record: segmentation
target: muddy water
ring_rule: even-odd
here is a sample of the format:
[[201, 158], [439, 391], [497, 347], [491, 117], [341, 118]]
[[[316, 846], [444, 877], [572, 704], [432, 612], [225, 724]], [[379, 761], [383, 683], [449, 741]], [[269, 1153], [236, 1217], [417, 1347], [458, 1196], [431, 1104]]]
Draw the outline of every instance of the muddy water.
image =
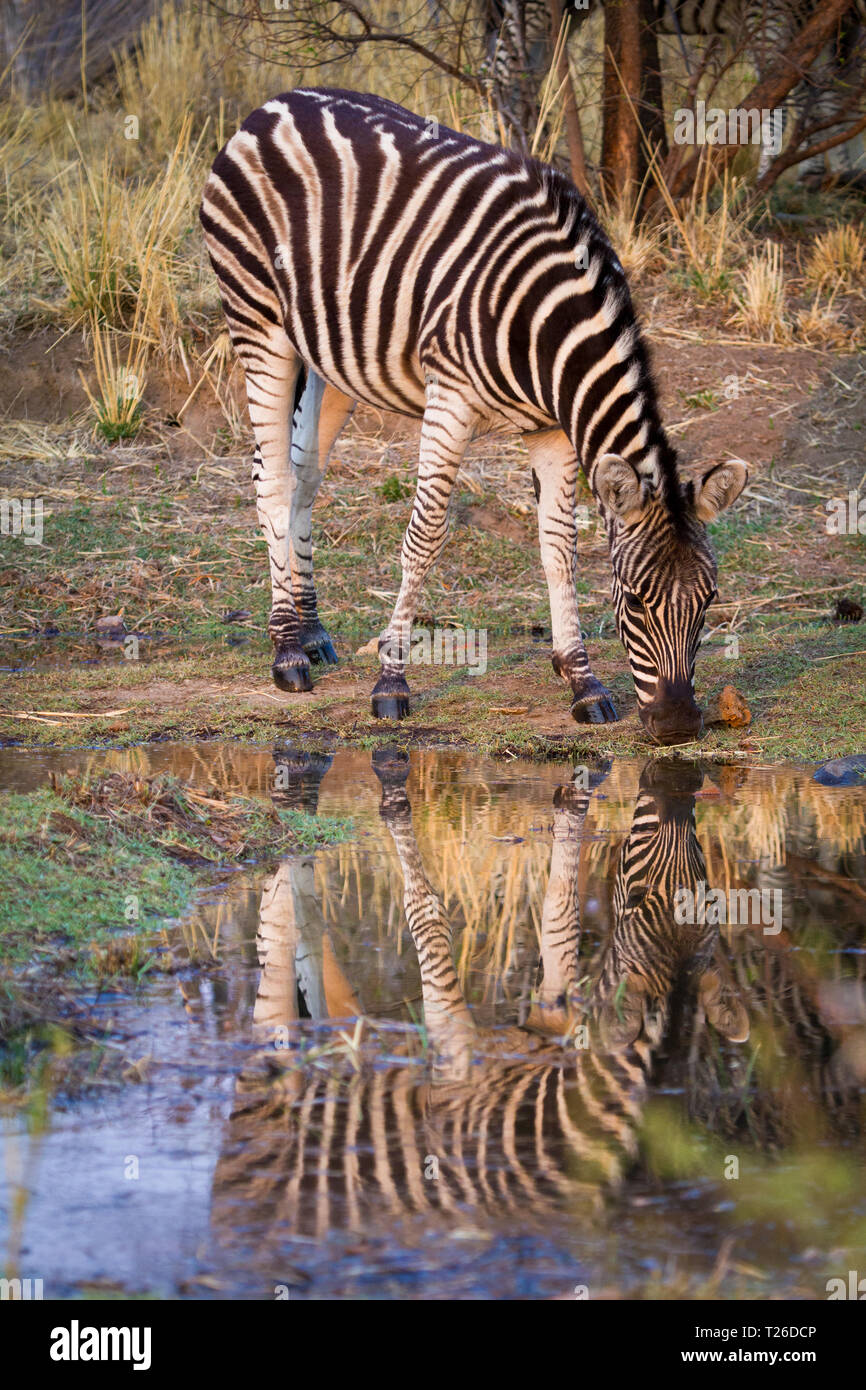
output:
[[0, 1262], [23, 1277], [43, 1278], [46, 1298], [97, 1287], [174, 1297], [631, 1297], [648, 1293], [826, 1297], [826, 1281], [861, 1265], [866, 1223], [861, 1107], [866, 1070], [866, 791], [818, 786], [807, 768], [745, 769], [663, 759], [598, 767], [485, 763], [455, 752], [372, 755], [348, 750], [329, 757], [209, 744], [81, 754], [0, 752], [0, 788], [30, 789], [55, 769], [171, 770], [198, 787], [243, 792], [356, 819], [356, 842], [243, 870], [203, 895], [173, 932], [203, 964], [92, 1001], [142, 1080], [52, 1099], [44, 1125], [12, 1112], [0, 1118]]

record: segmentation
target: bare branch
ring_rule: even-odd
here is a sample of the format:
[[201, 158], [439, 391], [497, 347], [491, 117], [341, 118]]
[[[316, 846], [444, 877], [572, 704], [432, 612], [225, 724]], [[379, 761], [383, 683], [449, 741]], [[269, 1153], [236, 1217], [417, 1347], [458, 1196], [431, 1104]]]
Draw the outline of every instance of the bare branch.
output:
[[[771, 110], [779, 107], [798, 84], [820, 53], [839, 21], [850, 6], [850, 0], [825, 0], [772, 65], [765, 75], [742, 100], [741, 106], [748, 109]], [[668, 179], [668, 170], [663, 171], [673, 194], [678, 196], [692, 185], [700, 167], [703, 151], [698, 151]], [[740, 147], [734, 144], [710, 147], [706, 152], [716, 178], [731, 164]], [[800, 155], [793, 163], [802, 161]]]

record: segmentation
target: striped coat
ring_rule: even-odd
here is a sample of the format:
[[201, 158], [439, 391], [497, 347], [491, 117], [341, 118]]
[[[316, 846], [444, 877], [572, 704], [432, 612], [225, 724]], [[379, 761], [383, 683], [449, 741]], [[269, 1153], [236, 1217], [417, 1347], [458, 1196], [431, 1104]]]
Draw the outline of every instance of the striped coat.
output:
[[432, 124], [379, 97], [304, 88], [275, 99], [253, 114], [218, 156], [205, 188], [201, 216], [230, 331], [245, 371], [256, 450], [254, 474], [260, 520], [268, 542], [273, 598], [269, 629], [275, 646], [274, 679], [289, 691], [310, 689], [309, 659], [335, 659], [332, 642], [320, 623], [312, 574], [312, 505], [334, 442], [356, 400], [423, 418], [416, 497], [402, 547], [403, 578], [397, 602], [380, 644], [381, 675], [373, 692], [374, 714], [399, 717], [409, 710], [404, 658], [421, 588], [446, 538], [448, 503], [468, 441], [486, 431], [517, 430], [526, 441], [538, 506], [539, 541], [551, 606], [554, 670], [569, 687], [574, 718], [601, 723], [617, 718], [611, 696], [592, 672], [581, 634], [575, 586], [577, 478], [582, 467], [608, 529], [617, 622], [629, 657], [644, 725], [657, 742], [680, 742], [701, 732], [693, 688], [694, 662], [704, 615], [715, 591], [715, 567], [704, 524], [738, 496], [748, 473], [737, 460], [684, 479], [661, 423], [655, 386], [622, 268], [604, 233], [572, 185], [558, 172], [514, 153]]

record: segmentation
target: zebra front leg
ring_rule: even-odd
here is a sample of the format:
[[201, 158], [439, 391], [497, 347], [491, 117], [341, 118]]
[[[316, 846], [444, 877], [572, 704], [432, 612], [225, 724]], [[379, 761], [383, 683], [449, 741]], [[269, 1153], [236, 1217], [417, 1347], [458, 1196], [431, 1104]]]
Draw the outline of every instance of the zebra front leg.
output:
[[451, 923], [439, 897], [434, 891], [426, 874], [413, 828], [411, 808], [405, 788], [410, 769], [408, 753], [384, 748], [372, 754], [372, 767], [382, 787], [380, 815], [389, 832], [398, 856], [404, 887], [404, 912], [418, 957], [421, 980], [424, 1025], [434, 1054], [433, 1077], [437, 1082], [466, 1080], [470, 1071], [475, 1028], [453, 961]]
[[291, 446], [291, 456], [294, 485], [290, 523], [292, 589], [300, 621], [300, 644], [310, 661], [337, 664], [338, 659], [332, 640], [319, 619], [312, 558], [312, 509], [324, 476], [336, 438], [354, 408], [354, 401], [323, 381], [315, 372], [308, 370], [302, 394], [293, 419]]
[[252, 473], [256, 494], [258, 519], [268, 547], [272, 600], [268, 629], [275, 651], [272, 673], [277, 687], [289, 691], [308, 691], [312, 689], [308, 658], [300, 645], [300, 622], [293, 594], [290, 558], [290, 518], [294, 485], [290, 459], [292, 406], [300, 361], [285, 335], [275, 332], [245, 365], [247, 397], [256, 444]]
[[575, 497], [579, 467], [573, 447], [562, 431], [550, 430], [526, 437], [538, 507], [538, 522], [541, 557], [549, 591], [553, 646], [552, 663], [556, 674], [569, 684], [572, 694], [571, 714], [577, 722], [598, 723], [615, 722], [618, 718], [611, 694], [592, 672], [580, 629], [575, 582], [576, 546]]
[[579, 954], [581, 930], [578, 871], [584, 825], [593, 791], [604, 781], [612, 764], [608, 761], [594, 768], [578, 767], [570, 783], [557, 788], [554, 795], [553, 842], [548, 883], [543, 900], [541, 922], [539, 976], [527, 1024], [549, 1034], [569, 1035], [579, 1018]]
[[424, 582], [441, 551], [446, 537], [448, 504], [464, 452], [473, 431], [475, 418], [458, 395], [433, 389], [429, 397], [423, 420], [415, 501], [401, 549], [402, 580], [398, 598], [388, 627], [379, 640], [380, 677], [372, 692], [372, 712], [375, 718], [402, 718], [409, 714], [409, 688], [405, 678], [405, 665], [409, 655], [411, 628]]

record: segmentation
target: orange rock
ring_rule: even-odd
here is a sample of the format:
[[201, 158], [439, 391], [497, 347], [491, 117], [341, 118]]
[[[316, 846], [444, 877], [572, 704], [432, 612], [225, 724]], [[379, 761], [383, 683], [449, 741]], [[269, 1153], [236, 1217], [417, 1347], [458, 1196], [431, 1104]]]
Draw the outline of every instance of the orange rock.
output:
[[705, 724], [710, 725], [724, 725], [735, 728], [744, 727], [751, 723], [751, 712], [745, 700], [732, 685], [726, 685], [718, 696], [713, 698], [705, 714]]

